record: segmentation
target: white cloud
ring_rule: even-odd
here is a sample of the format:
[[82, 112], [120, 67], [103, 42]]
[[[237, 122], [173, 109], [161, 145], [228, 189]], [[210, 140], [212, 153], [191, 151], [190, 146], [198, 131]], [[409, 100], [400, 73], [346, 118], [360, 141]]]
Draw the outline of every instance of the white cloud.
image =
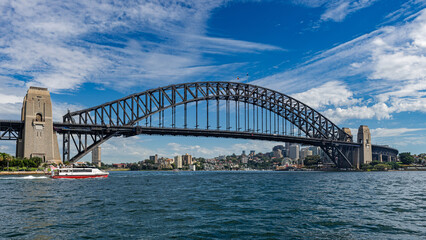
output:
[[340, 22], [344, 20], [350, 14], [367, 7], [371, 6], [371, 5], [378, 0], [293, 0], [292, 3], [313, 8], [323, 7], [326, 10], [322, 14], [320, 18], [323, 21], [333, 21]]
[[19, 120], [20, 118], [22, 103], [0, 103], [0, 119], [4, 119], [8, 120], [12, 119], [15, 120]]
[[[316, 107], [325, 107], [324, 114], [336, 121], [341, 122], [347, 119], [390, 119], [394, 113], [410, 111], [425, 112], [426, 100], [426, 33], [426, 9], [413, 16], [411, 20], [397, 26], [386, 26], [348, 42], [318, 54], [296, 68], [261, 79], [254, 81], [254, 84], [263, 85], [290, 94], [294, 93], [299, 98]], [[332, 90], [332, 82], [345, 82], [345, 85], [336, 85], [335, 91]]]
[[66, 114], [68, 111], [69, 110], [71, 112], [87, 108], [85, 106], [73, 104], [52, 101], [52, 108], [53, 120], [58, 122], [62, 122], [63, 121], [62, 116]]
[[343, 108], [338, 107], [334, 109], [328, 109], [322, 113], [332, 121], [337, 124], [342, 122], [347, 119], [370, 119], [375, 118], [380, 120], [383, 119], [390, 119], [392, 111], [386, 104], [382, 103], [378, 103], [370, 107], [366, 106], [354, 106]]
[[222, 5], [223, 1], [206, 0], [177, 2], [173, 1], [121, 1], [115, 0], [106, 2], [78, 1], [65, 2], [61, 1], [35, 1], [15, 0], [0, 4], [0, 9], [2, 13], [0, 35], [0, 56], [4, 57], [0, 64], [0, 74], [6, 75], [19, 74], [28, 77], [26, 84], [48, 87], [51, 92], [75, 89], [88, 82], [93, 82], [120, 89], [141, 84], [149, 85], [176, 82], [202, 76], [207, 72], [211, 75], [222, 75], [224, 70], [232, 70], [243, 63], [218, 65], [204, 58], [204, 53], [225, 54], [246, 52], [253, 53], [282, 50], [270, 45], [224, 38], [209, 37], [206, 30], [206, 22], [212, 10]]
[[8, 95], [0, 93], [0, 104], [17, 103], [22, 102], [23, 100], [22, 98], [14, 95]]
[[338, 22], [343, 21], [346, 17], [348, 15], [361, 9], [368, 7], [373, 4], [376, 0], [340, 0], [338, 1], [332, 1], [328, 4], [327, 9], [321, 16], [321, 20], [327, 21], [328, 20], [332, 20]]
[[426, 128], [396, 128], [392, 129], [382, 128], [379, 128], [375, 129], [371, 129], [371, 133], [375, 138], [388, 137], [400, 136], [405, 135], [408, 133], [412, 133], [426, 130]]
[[353, 94], [347, 87], [343, 82], [337, 81], [330, 81], [320, 86], [301, 93], [296, 93], [291, 96], [316, 109], [320, 109], [325, 106], [346, 106], [354, 104], [359, 101], [353, 98]]

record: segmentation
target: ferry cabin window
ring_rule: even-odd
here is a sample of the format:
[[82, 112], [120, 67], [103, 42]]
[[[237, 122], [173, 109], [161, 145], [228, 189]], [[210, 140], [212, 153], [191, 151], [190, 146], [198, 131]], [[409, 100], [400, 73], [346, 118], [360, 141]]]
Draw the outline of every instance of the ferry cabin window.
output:
[[92, 172], [92, 170], [90, 169], [73, 169], [73, 172]]

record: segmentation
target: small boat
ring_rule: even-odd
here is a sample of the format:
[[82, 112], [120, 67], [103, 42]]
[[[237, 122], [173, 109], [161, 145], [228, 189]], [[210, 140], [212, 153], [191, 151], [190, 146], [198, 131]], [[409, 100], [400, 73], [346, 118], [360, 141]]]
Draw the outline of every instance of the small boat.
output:
[[52, 178], [104, 178], [108, 177], [109, 173], [98, 169], [96, 168], [90, 168], [86, 167], [84, 168], [59, 168], [52, 170], [51, 177]]

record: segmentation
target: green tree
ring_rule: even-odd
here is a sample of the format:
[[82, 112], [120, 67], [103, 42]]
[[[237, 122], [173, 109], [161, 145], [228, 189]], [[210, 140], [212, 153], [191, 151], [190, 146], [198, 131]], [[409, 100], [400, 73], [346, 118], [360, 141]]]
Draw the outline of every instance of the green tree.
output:
[[141, 169], [138, 164], [131, 164], [130, 169], [132, 171], [136, 171], [141, 170]]
[[390, 162], [388, 163], [392, 168], [392, 169], [396, 170], [399, 169], [400, 165], [396, 162]]
[[382, 163], [378, 163], [380, 164], [376, 164], [374, 167], [375, 170], [384, 171], [384, 170], [388, 170], [392, 167], [390, 165]]
[[370, 165], [374, 166], [381, 163], [382, 162], [377, 161], [379, 160], [375, 160], [371, 162]]
[[414, 158], [411, 154], [410, 152], [403, 152], [405, 153], [400, 153], [399, 155], [400, 161], [404, 164], [412, 164], [414, 162]]
[[312, 156], [307, 156], [304, 161], [304, 165], [307, 166], [319, 165], [317, 164], [319, 163], [321, 159], [319, 155], [314, 155]]

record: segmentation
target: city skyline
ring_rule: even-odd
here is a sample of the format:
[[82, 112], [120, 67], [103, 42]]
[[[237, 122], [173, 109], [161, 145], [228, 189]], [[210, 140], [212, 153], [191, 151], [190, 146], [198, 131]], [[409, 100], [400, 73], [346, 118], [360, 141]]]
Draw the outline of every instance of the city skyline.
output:
[[[125, 3], [113, 2], [102, 6], [95, 3], [74, 2], [71, 7], [55, 2], [48, 2], [44, 4], [11, 2], [1, 4], [0, 9], [6, 13], [1, 20], [3, 27], [1, 41], [0, 79], [3, 91], [0, 95], [0, 119], [19, 119], [21, 105], [28, 86], [48, 87], [52, 94], [55, 121], [59, 121], [67, 109], [76, 110], [97, 105], [136, 92], [173, 83], [214, 80], [239, 81], [275, 89], [296, 98], [320, 111], [341, 127], [349, 127], [354, 134], [359, 125], [368, 125], [371, 129], [373, 143], [390, 145], [404, 152], [421, 153], [426, 151], [426, 127], [424, 123], [426, 105], [424, 65], [426, 14], [423, 1], [291, 1], [287, 3], [246, 1], [187, 1], [183, 4], [171, 3]], [[180, 137], [150, 136], [140, 135], [130, 139], [116, 138], [102, 144], [102, 162], [121, 162], [125, 159], [145, 158], [155, 153], [173, 156], [179, 151], [196, 156], [228, 155], [241, 149], [265, 152], [280, 143], [242, 140]], [[1, 151], [14, 153], [14, 143], [4, 143], [0, 147]], [[78, 3], [83, 7], [74, 7]]]

